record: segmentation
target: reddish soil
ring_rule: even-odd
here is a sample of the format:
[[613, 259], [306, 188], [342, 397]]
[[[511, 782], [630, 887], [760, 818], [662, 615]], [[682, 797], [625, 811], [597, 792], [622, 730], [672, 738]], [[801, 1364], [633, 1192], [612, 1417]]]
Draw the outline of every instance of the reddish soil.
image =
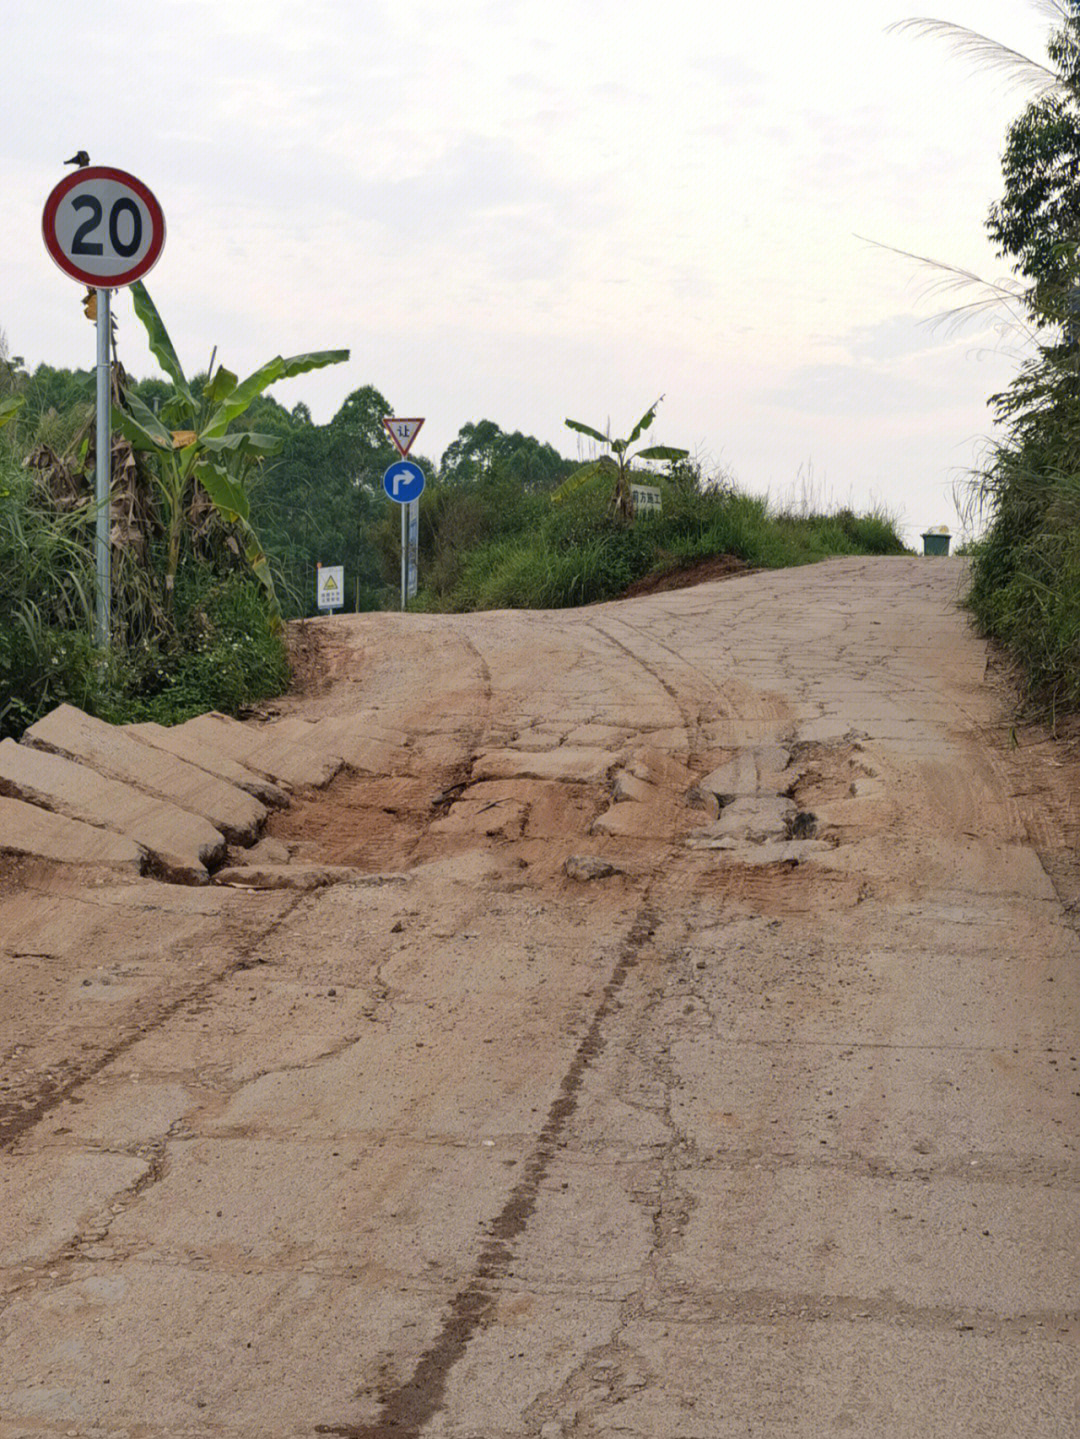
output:
[[715, 555], [690, 566], [646, 575], [629, 586], [618, 598], [625, 599], [690, 587], [711, 581], [731, 578], [753, 572], [745, 562], [731, 554]]

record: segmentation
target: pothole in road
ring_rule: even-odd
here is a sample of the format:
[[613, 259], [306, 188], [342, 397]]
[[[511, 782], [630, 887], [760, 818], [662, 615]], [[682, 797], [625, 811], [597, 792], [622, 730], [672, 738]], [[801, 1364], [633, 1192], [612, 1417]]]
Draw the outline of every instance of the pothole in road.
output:
[[[599, 785], [527, 779], [469, 783], [470, 764], [464, 763], [440, 774], [373, 777], [351, 773], [341, 776], [325, 789], [297, 800], [290, 808], [270, 816], [264, 837], [287, 850], [290, 864], [343, 866], [368, 874], [406, 870], [423, 863], [475, 849], [517, 848], [523, 870], [549, 853], [553, 868], [561, 867], [568, 852], [587, 837], [594, 821], [611, 799]], [[233, 855], [240, 866], [246, 862], [242, 851]]]
[[297, 800], [289, 809], [271, 814], [265, 836], [287, 846], [294, 860], [353, 867], [366, 872], [406, 868], [429, 821], [432, 803], [432, 787], [429, 779], [405, 777], [373, 777], [347, 773], [323, 790]]
[[858, 782], [873, 779], [876, 773], [863, 757], [862, 745], [856, 740], [847, 739], [831, 744], [805, 742], [795, 745], [792, 752], [792, 765], [798, 772], [798, 777], [785, 793], [804, 812], [814, 818], [816, 811], [832, 802], [850, 798], [857, 793]]

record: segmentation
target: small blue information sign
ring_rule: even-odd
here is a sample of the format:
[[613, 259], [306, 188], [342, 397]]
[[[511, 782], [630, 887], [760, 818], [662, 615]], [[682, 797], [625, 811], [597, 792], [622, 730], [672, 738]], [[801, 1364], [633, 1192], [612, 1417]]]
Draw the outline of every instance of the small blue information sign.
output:
[[391, 465], [385, 472], [383, 482], [385, 491], [389, 498], [403, 505], [407, 504], [419, 498], [425, 486], [425, 478], [423, 470], [414, 462], [403, 459]]

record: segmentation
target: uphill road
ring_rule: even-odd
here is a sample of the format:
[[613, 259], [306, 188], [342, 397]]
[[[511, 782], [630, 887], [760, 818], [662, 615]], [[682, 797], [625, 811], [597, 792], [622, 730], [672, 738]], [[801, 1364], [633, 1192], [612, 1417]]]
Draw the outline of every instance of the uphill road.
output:
[[598, 1439], [1074, 1439], [1080, 1425], [1080, 749], [1014, 718], [1015, 696], [962, 609], [963, 559], [846, 559], [722, 580], [573, 611], [337, 616], [296, 625], [297, 687], [255, 719], [113, 730], [65, 707], [0, 757], [0, 1439]]

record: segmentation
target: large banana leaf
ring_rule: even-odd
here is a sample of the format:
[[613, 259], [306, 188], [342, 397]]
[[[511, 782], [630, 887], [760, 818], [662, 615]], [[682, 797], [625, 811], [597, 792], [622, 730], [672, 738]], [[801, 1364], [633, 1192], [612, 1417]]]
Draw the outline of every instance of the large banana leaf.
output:
[[631, 444], [653, 423], [658, 407], [664, 396], [660, 396], [643, 416], [635, 426], [630, 435], [627, 444]]
[[169, 335], [142, 281], [134, 281], [130, 287], [136, 314], [146, 329], [151, 351], [164, 371], [169, 376], [193, 416], [197, 408]]
[[610, 443], [609, 437], [603, 434], [597, 430], [583, 423], [568, 419], [563, 422], [570, 428], [575, 431], [586, 435], [597, 440], [601, 443], [606, 445]]
[[235, 386], [213, 412], [202, 432], [204, 438], [224, 434], [229, 424], [246, 410], [255, 398], [276, 381], [309, 371], [348, 360], [350, 350], [337, 350], [310, 353], [286, 358], [277, 356]]
[[199, 461], [195, 467], [195, 476], [218, 512], [228, 523], [235, 523], [241, 520], [246, 521], [250, 520], [250, 501], [242, 482], [229, 475], [223, 467], [208, 461]]
[[617, 473], [617, 466], [606, 456], [597, 460], [588, 462], [575, 471], [559, 486], [551, 494], [552, 503], [560, 503], [575, 493], [589, 486], [601, 477]]
[[232, 453], [241, 454], [249, 452], [255, 455], [266, 456], [277, 454], [284, 446], [285, 436], [246, 431], [242, 432], [232, 432], [223, 436], [199, 436], [200, 448], [214, 454]]
[[656, 446], [637, 451], [636, 459], [660, 460], [674, 462], [687, 458], [689, 454], [689, 450], [663, 446]]
[[0, 428], [7, 424], [24, 403], [24, 397], [12, 395], [0, 400]]
[[212, 379], [208, 380], [203, 389], [203, 395], [210, 404], [218, 404], [234, 391], [238, 382], [236, 375], [223, 366], [219, 366]]
[[283, 626], [283, 618], [269, 562], [260, 541], [250, 522], [250, 503], [245, 487], [222, 467], [211, 462], [199, 462], [195, 468], [196, 477], [220, 515], [240, 532], [245, 548], [245, 557], [266, 595], [271, 626], [276, 632]]
[[112, 423], [137, 450], [173, 450], [172, 432], [163, 424], [154, 413], [133, 391], [129, 390], [125, 397], [128, 408], [124, 409], [114, 406], [112, 410]]

